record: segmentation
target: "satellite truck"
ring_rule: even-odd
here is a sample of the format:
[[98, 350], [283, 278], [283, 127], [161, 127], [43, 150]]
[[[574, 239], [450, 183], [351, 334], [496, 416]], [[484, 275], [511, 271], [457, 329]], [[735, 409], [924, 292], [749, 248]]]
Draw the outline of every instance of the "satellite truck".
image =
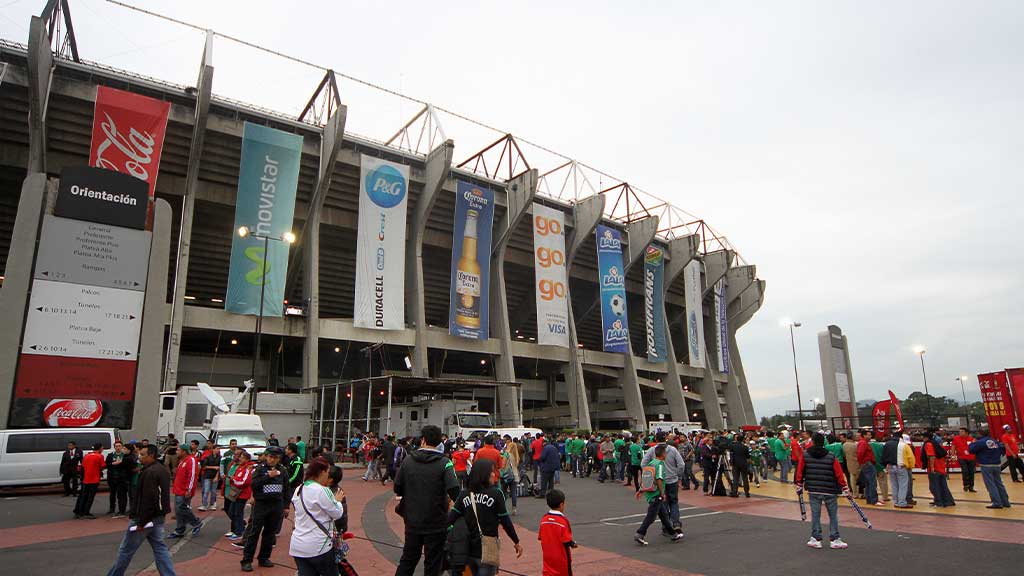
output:
[[[196, 438], [202, 446], [207, 439], [225, 447], [232, 438], [237, 441], [238, 446], [255, 455], [262, 453], [268, 443], [260, 415], [238, 413], [239, 408], [244, 404], [253, 387], [253, 380], [246, 380], [244, 389], [240, 392], [233, 388], [214, 388], [203, 382], [197, 382], [195, 387], [181, 387], [177, 391], [162, 393], [161, 406], [158, 421], [159, 438], [165, 439], [168, 433], [174, 433], [181, 443], [186, 444]], [[211, 405], [215, 413], [211, 419], [207, 419]], [[195, 402], [197, 393], [203, 399], [203, 403]], [[235, 396], [230, 402], [224, 398], [226, 394]]]
[[438, 426], [451, 439], [461, 434], [463, 438], [468, 438], [475, 433], [506, 435], [518, 438], [528, 433], [534, 436], [542, 432], [539, 428], [523, 427], [496, 427], [493, 416], [489, 413], [480, 411], [477, 401], [452, 399], [433, 399], [392, 405], [390, 427], [388, 423], [388, 413], [386, 408], [379, 409], [380, 432], [390, 432], [398, 437], [418, 435], [422, 427], [429, 424]]

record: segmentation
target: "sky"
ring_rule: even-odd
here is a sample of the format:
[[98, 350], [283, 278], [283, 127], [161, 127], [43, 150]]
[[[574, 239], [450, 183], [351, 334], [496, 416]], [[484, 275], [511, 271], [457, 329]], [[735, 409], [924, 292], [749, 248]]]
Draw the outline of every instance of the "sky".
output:
[[[929, 392], [962, 398], [957, 376], [968, 375], [967, 400], [979, 399], [975, 374], [1024, 365], [1021, 297], [1024, 290], [1024, 253], [1019, 220], [1024, 213], [1024, 177], [1019, 155], [1024, 143], [1024, 37], [1019, 34], [1024, 4], [1017, 2], [854, 1], [840, 2], [389, 2], [265, 2], [137, 1], [132, 4], [230, 35], [444, 107], [598, 168], [704, 219], [727, 237], [767, 284], [764, 306], [739, 333], [740, 350], [758, 417], [796, 408], [792, 352], [782, 317], [797, 320], [796, 353], [804, 405], [823, 395], [816, 334], [834, 323], [849, 337], [854, 389], [858, 400], [883, 398], [890, 388], [901, 398], [924, 387], [914, 345], [925, 345]], [[86, 59], [184, 85], [196, 83], [203, 33], [98, 0], [71, 0], [80, 53]], [[219, 39], [214, 40], [215, 94], [297, 115], [324, 72]], [[342, 78], [340, 91], [348, 109], [347, 131], [386, 141], [420, 106]], [[29, 17], [43, 8], [43, 0], [0, 0], [0, 37], [26, 43]], [[442, 114], [446, 135], [455, 141], [456, 160], [467, 158], [496, 135]], [[529, 147], [523, 154], [543, 173], [561, 161]]]

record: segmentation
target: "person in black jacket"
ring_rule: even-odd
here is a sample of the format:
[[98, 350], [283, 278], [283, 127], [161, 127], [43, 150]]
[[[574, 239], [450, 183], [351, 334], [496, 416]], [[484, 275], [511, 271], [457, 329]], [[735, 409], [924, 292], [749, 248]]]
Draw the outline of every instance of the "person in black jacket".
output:
[[[253, 572], [252, 561], [255, 555], [260, 567], [274, 567], [270, 558], [281, 523], [287, 516], [287, 506], [291, 493], [288, 486], [289, 471], [280, 463], [284, 452], [280, 447], [269, 446], [264, 453], [265, 461], [255, 467], [252, 478], [253, 506], [249, 523], [243, 537], [243, 555], [240, 562], [242, 571]], [[256, 555], [257, 541], [260, 544], [258, 557]]]
[[153, 552], [156, 567], [161, 576], [174, 576], [173, 560], [164, 539], [165, 516], [171, 509], [170, 475], [166, 467], [157, 460], [157, 446], [147, 445], [140, 448], [140, 461], [143, 466], [131, 506], [131, 517], [128, 528], [121, 542], [115, 563], [108, 572], [108, 576], [123, 576], [137, 550], [143, 542], [148, 540]]
[[84, 455], [82, 450], [76, 446], [76, 442], [68, 441], [67, 448], [63, 453], [60, 465], [60, 470], [64, 491], [64, 496], [76, 496], [78, 492], [79, 479], [78, 478], [78, 467], [82, 462]]
[[402, 555], [395, 576], [412, 576], [425, 550], [424, 576], [439, 576], [442, 570], [447, 523], [448, 501], [457, 499], [459, 492], [459, 486], [452, 463], [444, 456], [441, 430], [437, 426], [429, 425], [422, 428], [420, 448], [409, 453], [399, 470], [394, 483], [394, 493], [401, 499], [397, 508], [405, 523], [405, 537]]
[[818, 549], [822, 548], [821, 508], [823, 503], [829, 515], [830, 525], [830, 549], [844, 549], [849, 546], [840, 539], [838, 519], [838, 494], [846, 496], [850, 494], [842, 468], [833, 454], [824, 448], [825, 438], [824, 433], [818, 432], [813, 435], [812, 446], [803, 452], [798, 463], [794, 482], [799, 490], [808, 491], [812, 520], [811, 524], [812, 534], [806, 546]]
[[740, 483], [742, 483], [746, 498], [750, 498], [749, 469], [750, 449], [744, 442], [742, 437], [737, 435], [728, 447], [731, 455], [733, 478], [730, 495], [732, 497], [738, 497]]
[[128, 492], [132, 474], [135, 467], [135, 459], [119, 440], [114, 445], [114, 449], [106, 458], [107, 480], [110, 492], [109, 497], [109, 507], [108, 514], [115, 518], [120, 518], [126, 516], [128, 499]]
[[381, 445], [381, 457], [383, 468], [385, 472], [381, 477], [381, 484], [385, 486], [388, 479], [394, 481], [395, 475], [394, 454], [395, 456], [396, 446], [393, 435], [387, 435]]

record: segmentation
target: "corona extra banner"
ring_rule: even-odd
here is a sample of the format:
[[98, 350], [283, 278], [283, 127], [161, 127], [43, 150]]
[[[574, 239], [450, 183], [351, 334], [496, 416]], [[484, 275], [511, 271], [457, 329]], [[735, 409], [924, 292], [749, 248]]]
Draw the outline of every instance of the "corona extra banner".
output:
[[704, 356], [705, 348], [703, 321], [702, 297], [703, 291], [701, 278], [703, 266], [699, 260], [691, 260], [684, 269], [684, 283], [686, 314], [686, 331], [688, 343], [689, 358], [688, 362], [691, 367], [701, 368], [705, 366]]
[[494, 202], [494, 191], [458, 180], [457, 184], [452, 254], [449, 329], [451, 335], [473, 339], [487, 340], [489, 334], [488, 312], [489, 300], [489, 280]]
[[369, 156], [361, 155], [361, 170], [355, 288], [354, 327], [387, 330], [399, 330], [404, 328], [404, 300], [406, 221], [408, 197], [409, 167]]
[[103, 86], [97, 86], [89, 161], [89, 165], [131, 175], [147, 183], [149, 198], [154, 196], [170, 106], [170, 102], [163, 101]]
[[282, 316], [290, 245], [282, 239], [292, 229], [300, 160], [303, 140], [301, 136], [256, 124], [246, 122], [244, 126], [234, 225], [235, 232], [244, 226], [248, 232], [243, 238], [236, 232], [233, 236], [225, 310], [235, 313], [268, 316]]
[[646, 346], [648, 361], [656, 363], [666, 362], [667, 358], [667, 352], [664, 315], [664, 251], [650, 244], [646, 249], [644, 264], [644, 315], [646, 330]]
[[726, 288], [725, 278], [723, 277], [714, 286], [715, 327], [717, 346], [717, 364], [720, 371], [727, 374], [730, 370], [729, 359], [728, 325], [727, 314], [727, 304], [725, 296]]
[[618, 230], [602, 225], [597, 225], [595, 229], [600, 286], [603, 344], [604, 352], [629, 353], [629, 327], [627, 313], [625, 286], [625, 273], [623, 265], [621, 234]]
[[978, 375], [979, 386], [987, 420], [994, 438], [1002, 434], [1002, 425], [1009, 425], [1016, 430], [1016, 425], [1010, 393], [1007, 381], [1007, 375], [1005, 371], [983, 374]]
[[533, 226], [535, 269], [535, 284], [537, 308], [537, 340], [539, 344], [569, 348], [567, 282], [564, 225], [564, 215], [561, 211], [546, 207], [538, 203], [533, 203]]

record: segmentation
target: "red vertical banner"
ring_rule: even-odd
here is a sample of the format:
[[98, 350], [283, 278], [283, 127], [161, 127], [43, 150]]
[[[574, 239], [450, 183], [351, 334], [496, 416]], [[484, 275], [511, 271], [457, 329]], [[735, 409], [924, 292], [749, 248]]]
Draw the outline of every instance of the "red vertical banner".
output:
[[99, 85], [97, 90], [89, 161], [89, 165], [128, 174], [148, 183], [150, 199], [154, 196], [157, 177], [171, 103]]
[[1021, 426], [1024, 426], [1024, 368], [1014, 368], [1006, 371], [1012, 396], [1012, 409], [1015, 413], [1017, 425], [1014, 432], [1020, 435], [1022, 431]]
[[872, 412], [873, 426], [875, 438], [879, 439], [888, 437], [888, 429], [889, 415], [891, 407], [891, 400], [884, 400], [875, 403]]
[[1010, 393], [1007, 381], [1007, 375], [1005, 371], [977, 375], [979, 384], [982, 400], [992, 435], [1000, 435], [1004, 424], [1008, 424], [1016, 430], [1016, 425]]
[[905, 428], [901, 408], [898, 400], [894, 394], [890, 389], [888, 392], [898, 427], [898, 431], [903, 432]]

